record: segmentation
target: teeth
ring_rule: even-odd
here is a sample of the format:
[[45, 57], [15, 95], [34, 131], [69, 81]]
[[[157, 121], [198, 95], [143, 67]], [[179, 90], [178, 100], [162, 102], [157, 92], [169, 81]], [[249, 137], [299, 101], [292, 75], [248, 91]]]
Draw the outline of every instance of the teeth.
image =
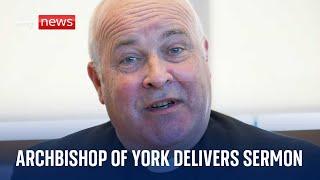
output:
[[151, 107], [154, 108], [167, 108], [169, 105], [175, 103], [172, 101], [162, 101], [164, 102], [160, 102], [152, 105]]

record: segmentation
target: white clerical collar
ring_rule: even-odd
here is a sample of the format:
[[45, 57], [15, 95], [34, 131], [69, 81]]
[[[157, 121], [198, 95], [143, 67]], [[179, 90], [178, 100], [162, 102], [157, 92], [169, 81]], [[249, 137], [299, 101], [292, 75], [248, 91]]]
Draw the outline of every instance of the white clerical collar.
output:
[[169, 166], [148, 166], [147, 169], [152, 172], [155, 173], [165, 173], [173, 171], [179, 168], [177, 167], [179, 166], [174, 166], [173, 163], [174, 165], [174, 161], [173, 157], [168, 160], [169, 162]]

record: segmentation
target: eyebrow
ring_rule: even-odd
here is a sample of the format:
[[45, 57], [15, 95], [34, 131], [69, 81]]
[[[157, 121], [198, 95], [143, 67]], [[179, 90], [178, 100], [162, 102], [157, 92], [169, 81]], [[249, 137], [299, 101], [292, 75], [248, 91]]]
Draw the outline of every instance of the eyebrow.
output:
[[188, 37], [188, 34], [186, 32], [179, 29], [175, 29], [167, 31], [162, 34], [161, 39], [165, 39], [175, 35], [184, 35]]
[[117, 49], [121, 47], [122, 46], [128, 46], [133, 45], [137, 43], [137, 40], [135, 39], [124, 39], [126, 40], [121, 40], [116, 44], [115, 49]]
[[[169, 30], [164, 32], [160, 37], [160, 41], [161, 39], [165, 39], [175, 35], [184, 35], [188, 37], [189, 37], [187, 33], [184, 31], [177, 29], [172, 29], [174, 30]], [[117, 43], [116, 44], [115, 49], [118, 49], [123, 46], [128, 46], [133, 45], [137, 43], [137, 39], [131, 38], [133, 39], [127, 39], [121, 40]]]

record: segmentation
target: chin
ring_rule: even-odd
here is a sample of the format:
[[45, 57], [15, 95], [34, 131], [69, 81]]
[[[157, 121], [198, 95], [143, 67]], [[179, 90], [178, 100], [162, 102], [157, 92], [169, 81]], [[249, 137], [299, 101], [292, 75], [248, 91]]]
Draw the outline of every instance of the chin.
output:
[[151, 139], [153, 145], [158, 149], [176, 149], [187, 148], [183, 146], [185, 146], [191, 143], [192, 135], [191, 137], [190, 129], [185, 129], [180, 127], [178, 128], [174, 128], [170, 127], [172, 128], [167, 128], [159, 134], [156, 134], [152, 140]]

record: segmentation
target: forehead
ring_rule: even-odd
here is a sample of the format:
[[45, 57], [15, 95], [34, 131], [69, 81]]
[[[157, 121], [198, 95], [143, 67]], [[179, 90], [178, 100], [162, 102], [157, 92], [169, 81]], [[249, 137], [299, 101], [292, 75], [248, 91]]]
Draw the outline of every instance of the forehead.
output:
[[184, 32], [189, 35], [193, 33], [195, 28], [194, 18], [192, 13], [185, 1], [179, 0], [170, 0], [172, 1], [164, 0], [159, 1], [151, 0], [119, 0], [110, 5], [103, 19], [102, 24], [101, 35], [104, 39], [113, 40], [118, 39], [124, 36], [131, 36], [135, 34], [147, 34], [154, 33], [158, 31], [169, 31], [171, 30]]

